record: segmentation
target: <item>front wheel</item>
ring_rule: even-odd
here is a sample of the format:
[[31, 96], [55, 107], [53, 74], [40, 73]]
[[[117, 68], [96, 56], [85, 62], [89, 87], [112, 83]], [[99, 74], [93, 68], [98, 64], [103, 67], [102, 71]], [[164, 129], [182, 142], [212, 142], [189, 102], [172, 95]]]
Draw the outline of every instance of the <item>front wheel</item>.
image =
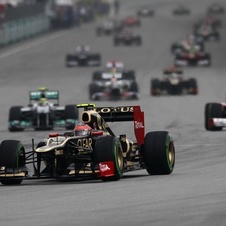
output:
[[22, 106], [14, 106], [10, 108], [9, 115], [9, 130], [10, 132], [19, 131], [23, 131], [24, 129], [20, 127], [17, 127], [14, 125], [15, 121], [20, 122], [21, 120], [21, 110]]
[[150, 84], [151, 82], [150, 87], [150, 95], [155, 96], [160, 95], [160, 83], [159, 79], [151, 79]]
[[188, 82], [189, 84], [189, 88], [190, 92], [189, 93], [193, 95], [197, 95], [198, 93], [198, 87], [197, 80], [195, 78], [191, 78], [191, 80], [190, 78]]
[[174, 143], [172, 138], [168, 131], [158, 131], [156, 132], [150, 132], [146, 134], [144, 144], [144, 159], [147, 172], [151, 175], [160, 175], [171, 174], [174, 168], [175, 160], [175, 152]]
[[113, 173], [113, 175], [108, 177], [102, 177], [101, 179], [104, 181], [115, 181], [120, 179], [123, 175], [123, 170], [124, 166], [123, 161], [123, 154], [121, 144], [119, 140], [115, 137], [111, 136], [103, 136], [105, 137], [101, 137], [96, 141], [95, 148], [95, 156], [96, 162], [97, 164], [107, 162], [112, 162], [114, 166]]
[[[6, 171], [9, 176], [9, 177], [4, 179], [0, 177], [0, 182], [5, 185], [12, 185], [21, 184], [23, 180], [23, 178], [26, 174], [25, 168], [25, 150], [23, 146], [20, 141], [16, 140], [3, 140], [0, 146], [0, 167], [5, 167]], [[11, 176], [9, 175], [12, 174]]]

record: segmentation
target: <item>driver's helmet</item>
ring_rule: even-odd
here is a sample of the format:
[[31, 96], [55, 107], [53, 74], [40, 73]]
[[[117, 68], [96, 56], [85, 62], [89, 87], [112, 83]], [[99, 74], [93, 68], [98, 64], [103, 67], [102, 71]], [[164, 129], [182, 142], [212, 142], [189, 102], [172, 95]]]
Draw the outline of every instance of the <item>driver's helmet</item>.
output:
[[113, 88], [117, 88], [118, 87], [118, 83], [117, 78], [113, 75], [111, 79], [111, 87]]
[[39, 105], [42, 106], [49, 104], [48, 103], [48, 102], [47, 98], [43, 97], [41, 97], [39, 101]]
[[91, 127], [86, 124], [82, 123], [80, 123], [76, 125], [74, 129], [75, 135], [78, 136], [84, 136], [88, 134], [90, 132], [91, 128]]
[[80, 52], [89, 52], [90, 51], [90, 47], [86, 45], [81, 45], [80, 48]]
[[124, 65], [123, 62], [114, 60], [110, 61], [106, 63], [106, 68], [109, 69], [115, 68], [116, 69], [120, 71], [122, 71], [124, 69]]

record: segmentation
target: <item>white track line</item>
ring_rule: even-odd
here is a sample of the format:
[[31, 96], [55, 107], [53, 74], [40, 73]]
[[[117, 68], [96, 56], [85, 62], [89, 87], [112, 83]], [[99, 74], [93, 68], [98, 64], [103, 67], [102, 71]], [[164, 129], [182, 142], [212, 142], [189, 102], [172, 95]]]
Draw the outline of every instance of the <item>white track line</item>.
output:
[[175, 146], [180, 147], [190, 147], [205, 146], [226, 146], [226, 143], [221, 143], [223, 144], [180, 144], [182, 145], [178, 144], [180, 145], [175, 144]]
[[26, 50], [34, 47], [44, 43], [48, 42], [52, 40], [60, 37], [66, 35], [66, 33], [64, 32], [59, 32], [61, 33], [54, 34], [50, 36], [40, 39], [39, 39], [35, 41], [31, 41], [31, 43], [25, 44], [21, 46], [17, 47], [14, 48], [5, 52], [0, 54], [0, 60], [16, 54]]

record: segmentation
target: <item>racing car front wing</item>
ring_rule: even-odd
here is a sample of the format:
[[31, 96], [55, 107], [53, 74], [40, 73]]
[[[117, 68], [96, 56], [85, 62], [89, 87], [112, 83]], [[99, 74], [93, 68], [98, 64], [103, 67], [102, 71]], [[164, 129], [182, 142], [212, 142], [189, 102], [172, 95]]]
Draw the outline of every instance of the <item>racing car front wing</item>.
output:
[[209, 126], [212, 127], [226, 127], [226, 118], [210, 118], [209, 121]]

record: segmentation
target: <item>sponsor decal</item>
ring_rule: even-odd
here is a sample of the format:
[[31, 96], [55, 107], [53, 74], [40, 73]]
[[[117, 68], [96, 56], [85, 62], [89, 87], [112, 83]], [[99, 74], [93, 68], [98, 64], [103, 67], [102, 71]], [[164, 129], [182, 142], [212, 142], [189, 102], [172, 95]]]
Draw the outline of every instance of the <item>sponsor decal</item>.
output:
[[91, 149], [92, 149], [92, 139], [90, 138], [81, 138], [83, 139], [78, 139], [77, 141], [77, 145], [80, 147]]
[[136, 121], [134, 122], [135, 126], [135, 130], [136, 129], [144, 128], [143, 122]]
[[107, 162], [103, 162], [99, 163], [100, 176], [103, 177], [115, 176], [114, 175], [114, 163], [113, 161], [109, 161]]
[[106, 113], [121, 112], [133, 112], [133, 107], [131, 106], [123, 106], [121, 107], [114, 107], [116, 108], [112, 107], [114, 108], [108, 107], [104, 107], [99, 109], [98, 107], [96, 110], [98, 113]]
[[105, 172], [111, 170], [109, 166], [106, 164], [101, 164], [100, 162], [99, 168], [100, 166], [100, 171], [103, 172]]

